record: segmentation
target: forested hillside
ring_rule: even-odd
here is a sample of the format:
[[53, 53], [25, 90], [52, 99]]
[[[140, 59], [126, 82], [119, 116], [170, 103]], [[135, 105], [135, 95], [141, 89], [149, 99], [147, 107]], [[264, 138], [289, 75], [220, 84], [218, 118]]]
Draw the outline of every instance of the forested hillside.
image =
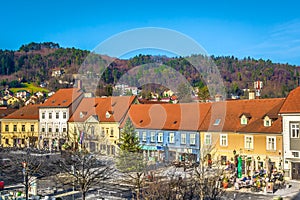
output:
[[[89, 51], [72, 48], [61, 48], [58, 43], [46, 42], [44, 43], [31, 43], [26, 45], [22, 45], [19, 50], [15, 51], [5, 50], [0, 50], [0, 74], [1, 80], [0, 87], [4, 87], [8, 85], [12, 87], [17, 85], [21, 82], [29, 82], [38, 85], [43, 82], [48, 82], [47, 87], [51, 90], [55, 90], [64, 87], [70, 87], [69, 84], [61, 84], [61, 82], [73, 83], [74, 79], [73, 75], [78, 73], [79, 68], [89, 53]], [[260, 80], [265, 84], [262, 93], [262, 97], [283, 97], [287, 95], [289, 91], [298, 85], [299, 72], [300, 68], [298, 66], [294, 66], [287, 64], [273, 63], [269, 60], [256, 59], [250, 58], [238, 59], [233, 56], [211, 56], [213, 60], [218, 67], [225, 84], [228, 95], [243, 95], [243, 89], [248, 88], [253, 89], [253, 81]], [[161, 67], [158, 70], [168, 73], [167, 67], [171, 67], [185, 76], [193, 86], [204, 87], [201, 81], [201, 77], [185, 58], [170, 58], [162, 56], [139, 55], [128, 60], [115, 59], [105, 56], [95, 55], [101, 64], [110, 65], [103, 74], [98, 89], [104, 88], [108, 84], [111, 86], [118, 81], [123, 74], [136, 66], [148, 63], [160, 63]], [[58, 77], [52, 77], [52, 71], [57, 70], [63, 70], [63, 75]], [[95, 68], [93, 74], [97, 74]]]

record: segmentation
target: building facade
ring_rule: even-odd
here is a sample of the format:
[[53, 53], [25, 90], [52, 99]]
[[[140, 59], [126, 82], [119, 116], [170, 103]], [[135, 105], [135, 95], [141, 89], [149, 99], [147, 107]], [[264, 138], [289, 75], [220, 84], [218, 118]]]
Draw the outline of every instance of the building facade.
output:
[[84, 148], [91, 152], [99, 152], [104, 155], [116, 155], [118, 147], [120, 136], [120, 124], [122, 124], [125, 117], [131, 105], [135, 102], [136, 98], [135, 96], [125, 96], [123, 97], [92, 98], [84, 98], [68, 122], [69, 131], [68, 133], [70, 140], [70, 146], [75, 149], [80, 148], [78, 149]]
[[79, 104], [83, 97], [83, 92], [78, 88], [72, 88], [70, 89], [60, 89], [53, 95], [43, 104], [39, 106], [39, 148], [47, 149], [52, 150], [57, 150], [61, 149], [61, 146], [65, 143], [68, 138], [67, 131], [68, 133], [68, 125], [67, 123], [70, 117], [75, 110]]
[[300, 120], [300, 87], [298, 87], [289, 93], [289, 94], [280, 111], [280, 115], [282, 116], [283, 131], [282, 129], [283, 137], [283, 157], [285, 176], [292, 179], [300, 180], [300, 134], [299, 130]]
[[145, 156], [150, 160], [170, 162], [175, 161], [184, 161], [195, 162], [199, 161], [200, 151], [200, 137], [198, 129], [205, 117], [210, 107], [210, 104], [203, 104], [192, 103], [188, 104], [147, 104], [133, 105], [129, 112], [130, 119], [135, 127]]
[[38, 118], [38, 105], [28, 105], [16, 111], [1, 119], [1, 146], [6, 147], [18, 147], [22, 148], [27, 147], [37, 148], [38, 142], [38, 125], [39, 127]]
[[[204, 122], [200, 128], [201, 136], [201, 149], [212, 149], [212, 156], [225, 167], [235, 163], [236, 157], [240, 157], [242, 161], [242, 173], [246, 175], [253, 175], [254, 172], [261, 170], [269, 171], [274, 168], [278, 169], [282, 169], [282, 136], [281, 132], [282, 128], [281, 118], [278, 114], [281, 107], [285, 99], [255, 99], [253, 100], [242, 100], [223, 102], [216, 102], [211, 105], [216, 107], [215, 111], [211, 110]], [[225, 112], [222, 114], [219, 110], [221, 106], [225, 108]]]

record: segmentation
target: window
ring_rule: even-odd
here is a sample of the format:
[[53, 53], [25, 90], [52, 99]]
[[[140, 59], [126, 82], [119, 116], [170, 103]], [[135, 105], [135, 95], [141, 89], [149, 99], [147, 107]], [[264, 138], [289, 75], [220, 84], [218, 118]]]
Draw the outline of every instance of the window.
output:
[[56, 112], [56, 119], [59, 119], [59, 112]]
[[112, 127], [110, 130], [110, 137], [114, 137], [114, 129]]
[[211, 133], [205, 133], [205, 140], [204, 138], [205, 142], [205, 145], [211, 145], [212, 142], [211, 139], [212, 141], [211, 137]]
[[271, 126], [272, 122], [270, 118], [267, 116], [265, 116], [264, 119], [264, 126], [267, 127]]
[[67, 132], [66, 127], [63, 127], [63, 132]]
[[228, 144], [228, 135], [226, 134], [220, 134], [220, 146], [227, 146]]
[[145, 142], [146, 142], [146, 138], [147, 136], [146, 132], [143, 132], [142, 135], [142, 141]]
[[41, 131], [44, 132], [45, 132], [45, 127], [42, 127]]
[[45, 119], [45, 113], [43, 111], [42, 115], [42, 119]]
[[13, 131], [17, 131], [17, 125], [13, 125]]
[[63, 112], [63, 119], [66, 119], [66, 112]]
[[291, 138], [299, 138], [299, 123], [291, 123]]
[[9, 144], [9, 139], [5, 139], [5, 144], [9, 145], [7, 144]]
[[94, 134], [95, 127], [93, 126], [91, 126], [91, 135], [95, 135]]
[[245, 149], [253, 149], [253, 136], [245, 136]]
[[246, 125], [248, 121], [247, 117], [244, 115], [241, 117], [241, 123], [242, 125]]
[[115, 146], [112, 145], [111, 148], [111, 154], [114, 155], [115, 155], [116, 151], [115, 153]]
[[105, 132], [104, 128], [101, 128], [101, 136], [104, 137], [105, 137]]
[[196, 134], [195, 133], [191, 133], [190, 136], [190, 145], [195, 145], [196, 143]]
[[52, 132], [52, 128], [50, 127], [49, 126], [48, 132], [51, 133]]
[[21, 128], [22, 132], [25, 132], [25, 125], [22, 125], [22, 130]]
[[181, 144], [186, 144], [186, 133], [181, 133]]
[[163, 134], [164, 133], [160, 132], [158, 134], [158, 142], [162, 143], [163, 141]]
[[267, 139], [266, 143], [267, 141], [267, 150], [271, 150], [275, 151], [276, 149], [276, 137], [267, 136], [266, 141]]
[[155, 132], [151, 132], [150, 138], [150, 142], [155, 142]]
[[299, 152], [292, 152], [293, 157], [299, 157]]
[[49, 113], [49, 119], [52, 119], [52, 113]]
[[169, 143], [174, 143], [174, 133], [169, 133]]
[[31, 125], [31, 132], [34, 132], [34, 125]]
[[222, 119], [216, 119], [213, 125], [217, 126], [218, 125], [220, 124], [221, 120]]
[[7, 125], [5, 125], [5, 131], [8, 132], [9, 130], [9, 126]]
[[59, 132], [59, 128], [57, 127], [56, 126], [55, 132], [58, 133]]

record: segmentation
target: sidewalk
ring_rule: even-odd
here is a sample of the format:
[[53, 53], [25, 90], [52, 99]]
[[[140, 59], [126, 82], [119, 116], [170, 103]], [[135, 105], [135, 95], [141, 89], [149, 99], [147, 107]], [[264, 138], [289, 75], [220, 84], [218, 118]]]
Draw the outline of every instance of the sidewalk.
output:
[[284, 189], [280, 189], [275, 192], [274, 194], [275, 196], [279, 196], [284, 197], [282, 198], [288, 200], [292, 199], [297, 200], [295, 199], [300, 199], [300, 181], [290, 180], [286, 182], [290, 187]]
[[283, 199], [284, 200], [300, 200], [300, 181], [290, 180], [285, 182], [287, 183], [286, 184], [290, 186], [288, 187], [283, 189], [279, 189], [273, 193], [267, 193], [263, 191], [257, 192], [253, 192], [248, 188], [242, 188], [239, 190], [235, 190], [234, 187], [232, 187], [225, 190], [228, 191], [233, 191], [243, 193], [248, 193], [259, 194], [269, 196], [272, 198], [277, 199], [274, 197], [282, 197]]

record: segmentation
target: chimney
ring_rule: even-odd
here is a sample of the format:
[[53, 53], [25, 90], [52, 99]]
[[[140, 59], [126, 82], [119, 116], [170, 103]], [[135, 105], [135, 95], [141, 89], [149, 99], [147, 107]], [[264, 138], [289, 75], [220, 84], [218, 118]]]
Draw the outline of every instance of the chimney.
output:
[[249, 93], [249, 100], [255, 99], [256, 98], [255, 93], [255, 91], [254, 90], [250, 90]]
[[215, 101], [218, 102], [222, 101], [222, 95], [217, 94], [216, 96], [215, 94]]
[[82, 89], [82, 81], [81, 80], [77, 80], [77, 87], [78, 89]]

